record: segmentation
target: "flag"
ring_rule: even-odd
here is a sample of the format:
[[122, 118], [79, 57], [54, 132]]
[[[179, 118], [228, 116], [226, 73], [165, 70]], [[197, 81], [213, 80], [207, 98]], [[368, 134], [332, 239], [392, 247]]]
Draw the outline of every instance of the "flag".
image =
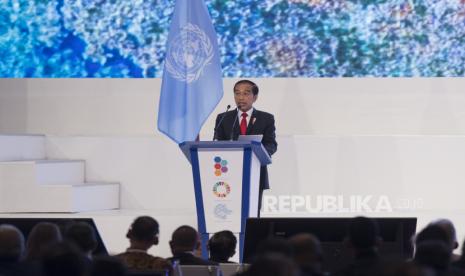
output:
[[202, 126], [223, 96], [222, 74], [216, 34], [209, 13], [203, 0], [177, 0], [176, 3], [168, 37], [161, 90], [158, 115], [158, 129], [177, 143], [195, 140]]

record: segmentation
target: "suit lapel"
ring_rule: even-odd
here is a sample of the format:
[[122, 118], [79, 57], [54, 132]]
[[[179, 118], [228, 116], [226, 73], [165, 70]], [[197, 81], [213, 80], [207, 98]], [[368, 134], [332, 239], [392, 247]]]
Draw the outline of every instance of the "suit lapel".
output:
[[252, 129], [253, 129], [257, 119], [256, 117], [257, 113], [255, 109], [254, 108], [250, 119], [250, 120], [248, 124], [246, 133], [247, 135], [251, 134]]

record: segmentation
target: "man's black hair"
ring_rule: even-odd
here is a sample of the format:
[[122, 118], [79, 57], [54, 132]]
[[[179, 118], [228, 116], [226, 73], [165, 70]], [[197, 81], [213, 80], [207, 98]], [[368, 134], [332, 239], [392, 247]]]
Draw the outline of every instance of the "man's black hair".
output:
[[198, 232], [192, 227], [187, 225], [183, 225], [178, 228], [173, 232], [171, 241], [172, 245], [173, 245], [180, 248], [184, 248], [189, 250], [193, 250], [197, 247], [198, 243]]
[[128, 234], [128, 238], [137, 240], [142, 241], [149, 241], [153, 240], [154, 236], [158, 235], [159, 233], [159, 225], [157, 221], [153, 218], [149, 216], [142, 216], [135, 219], [131, 226], [131, 228]]
[[348, 237], [351, 243], [355, 248], [362, 249], [367, 249], [376, 246], [376, 242], [379, 237], [379, 229], [378, 225], [376, 221], [370, 218], [364, 217], [356, 217], [351, 220], [349, 225], [348, 232]]
[[236, 247], [237, 243], [237, 239], [231, 231], [225, 230], [216, 233], [209, 239], [208, 245], [210, 252], [210, 257], [216, 261], [221, 261], [225, 262], [234, 254]]
[[242, 84], [247, 84], [251, 85], [252, 88], [252, 92], [254, 96], [257, 96], [259, 92], [259, 89], [257, 85], [253, 82], [249, 80], [245, 79], [241, 80], [238, 80], [240, 81], [236, 82], [233, 89], [235, 90], [237, 85]]
[[94, 228], [85, 222], [73, 222], [67, 226], [65, 232], [64, 236], [67, 241], [75, 244], [83, 253], [87, 253], [89, 251], [93, 251], [97, 246], [97, 239], [96, 234]]

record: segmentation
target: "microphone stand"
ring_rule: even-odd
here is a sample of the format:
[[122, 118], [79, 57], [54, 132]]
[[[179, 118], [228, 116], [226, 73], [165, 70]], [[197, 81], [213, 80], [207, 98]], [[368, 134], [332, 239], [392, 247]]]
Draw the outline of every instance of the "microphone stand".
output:
[[233, 141], [234, 133], [234, 128], [238, 118], [238, 110], [235, 115], [235, 119], [231, 129], [231, 132], [230, 141]]
[[215, 126], [214, 131], [213, 141], [217, 141], [217, 130], [218, 128], [221, 124], [224, 119], [226, 114], [229, 110], [231, 106], [232, 105], [227, 105], [227, 108], [225, 112], [224, 112], [217, 125]]

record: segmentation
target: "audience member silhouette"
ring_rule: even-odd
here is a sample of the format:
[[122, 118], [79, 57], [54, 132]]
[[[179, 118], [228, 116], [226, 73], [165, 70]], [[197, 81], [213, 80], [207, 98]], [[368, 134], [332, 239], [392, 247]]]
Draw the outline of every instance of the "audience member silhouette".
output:
[[231, 231], [225, 230], [226, 231], [221, 231], [214, 234], [210, 239], [208, 243], [208, 247], [210, 254], [210, 260], [219, 263], [235, 263], [228, 261], [236, 252], [237, 239]]
[[325, 275], [322, 270], [323, 256], [320, 243], [318, 239], [314, 235], [306, 233], [302, 233], [291, 237], [289, 241], [292, 247], [294, 255], [294, 262], [299, 266], [301, 276], [316, 276]]
[[135, 219], [125, 236], [129, 239], [130, 245], [126, 252], [117, 255], [115, 256], [124, 263], [128, 269], [132, 271], [155, 270], [165, 270], [171, 273], [172, 269], [170, 262], [160, 257], [156, 257], [151, 255], [147, 252], [153, 245], [157, 245], [159, 242], [159, 224], [155, 219], [149, 216], [142, 216]]
[[457, 249], [459, 245], [457, 241], [457, 239], [455, 227], [451, 221], [447, 219], [439, 219], [431, 222], [429, 225], [436, 225], [440, 227], [444, 230], [447, 235], [449, 243], [449, 245], [451, 249], [451, 262], [457, 261], [460, 257], [460, 255], [453, 254], [453, 250]]
[[171, 240], [169, 243], [173, 256], [169, 259], [173, 264], [186, 265], [218, 265], [218, 263], [209, 260], [205, 260], [194, 255], [194, 253], [200, 246], [200, 240], [199, 233], [193, 228], [189, 226], [185, 225], [179, 227], [173, 232]]
[[450, 241], [450, 237], [444, 229], [438, 225], [434, 224], [431, 224], [426, 227], [416, 236], [415, 243], [416, 249], [415, 251], [414, 262], [423, 266], [426, 266], [432, 269], [439, 275], [465, 275], [465, 272], [460, 269], [450, 265], [451, 261], [452, 248]]
[[0, 227], [0, 261], [3, 263], [16, 263], [20, 261], [23, 256], [25, 248], [24, 245], [24, 237], [20, 230], [15, 227], [16, 226], [6, 224], [2, 224]]
[[381, 243], [381, 239], [379, 235], [379, 230], [377, 222], [371, 218], [363, 217], [356, 217], [351, 220], [348, 229], [347, 244], [353, 252], [354, 258], [353, 262], [343, 269], [335, 273], [337, 275], [342, 275], [349, 276], [353, 275], [364, 276], [369, 276], [376, 275], [381, 268], [382, 267], [381, 260], [378, 253], [378, 248]]
[[[148, 254], [148, 250], [154, 245], [158, 245], [159, 226], [156, 220], [146, 215], [135, 219], [127, 233], [130, 245], [126, 251], [114, 257], [97, 257], [91, 260], [91, 253], [97, 246], [96, 233], [88, 223], [75, 222], [66, 227], [63, 241], [57, 225], [45, 222], [37, 224], [30, 233], [25, 247], [24, 237], [20, 230], [11, 225], [0, 225], [0, 276], [123, 276], [150, 271], [154, 273], [161, 270], [173, 274], [172, 263], [183, 265], [218, 265], [218, 263], [229, 263], [229, 258], [235, 254], [237, 239], [231, 231], [221, 231], [214, 234], [209, 241], [210, 260], [205, 260], [196, 256], [195, 252], [200, 248], [200, 235], [194, 228], [186, 225], [177, 228], [172, 234], [170, 245], [173, 257], [168, 260]], [[415, 255], [413, 260], [394, 263], [379, 255], [378, 250], [381, 243], [378, 226], [375, 220], [364, 217], [355, 217], [349, 223], [346, 243], [353, 253], [355, 259], [347, 266], [333, 275], [356, 276], [374, 275], [385, 276], [452, 276], [465, 275], [465, 243], [462, 249], [462, 257], [451, 263], [452, 252], [458, 246], [454, 227], [451, 221], [444, 219], [433, 221], [415, 236]], [[300, 233], [288, 239], [272, 237], [260, 243], [256, 249], [256, 254], [248, 270], [236, 275], [241, 276], [260, 276], [265, 275], [282, 276], [320, 276], [329, 274], [322, 271], [323, 255], [320, 243], [316, 237], [307, 233]]]
[[62, 241], [62, 235], [57, 225], [53, 223], [45, 222], [40, 222], [33, 227], [27, 239], [26, 246], [26, 261], [31, 262], [38, 261], [42, 260], [44, 253], [47, 248], [55, 243]]
[[76, 245], [77, 247], [89, 260], [92, 259], [92, 252], [96, 249], [98, 244], [96, 234], [94, 228], [89, 225], [88, 223], [84, 222], [73, 222], [66, 226], [64, 236], [65, 240], [72, 243]]
[[13, 275], [29, 275], [28, 269], [21, 265], [20, 262], [24, 254], [25, 249], [24, 242], [24, 237], [20, 230], [14, 226], [6, 224], [2, 224], [0, 227], [0, 275], [8, 276]]

